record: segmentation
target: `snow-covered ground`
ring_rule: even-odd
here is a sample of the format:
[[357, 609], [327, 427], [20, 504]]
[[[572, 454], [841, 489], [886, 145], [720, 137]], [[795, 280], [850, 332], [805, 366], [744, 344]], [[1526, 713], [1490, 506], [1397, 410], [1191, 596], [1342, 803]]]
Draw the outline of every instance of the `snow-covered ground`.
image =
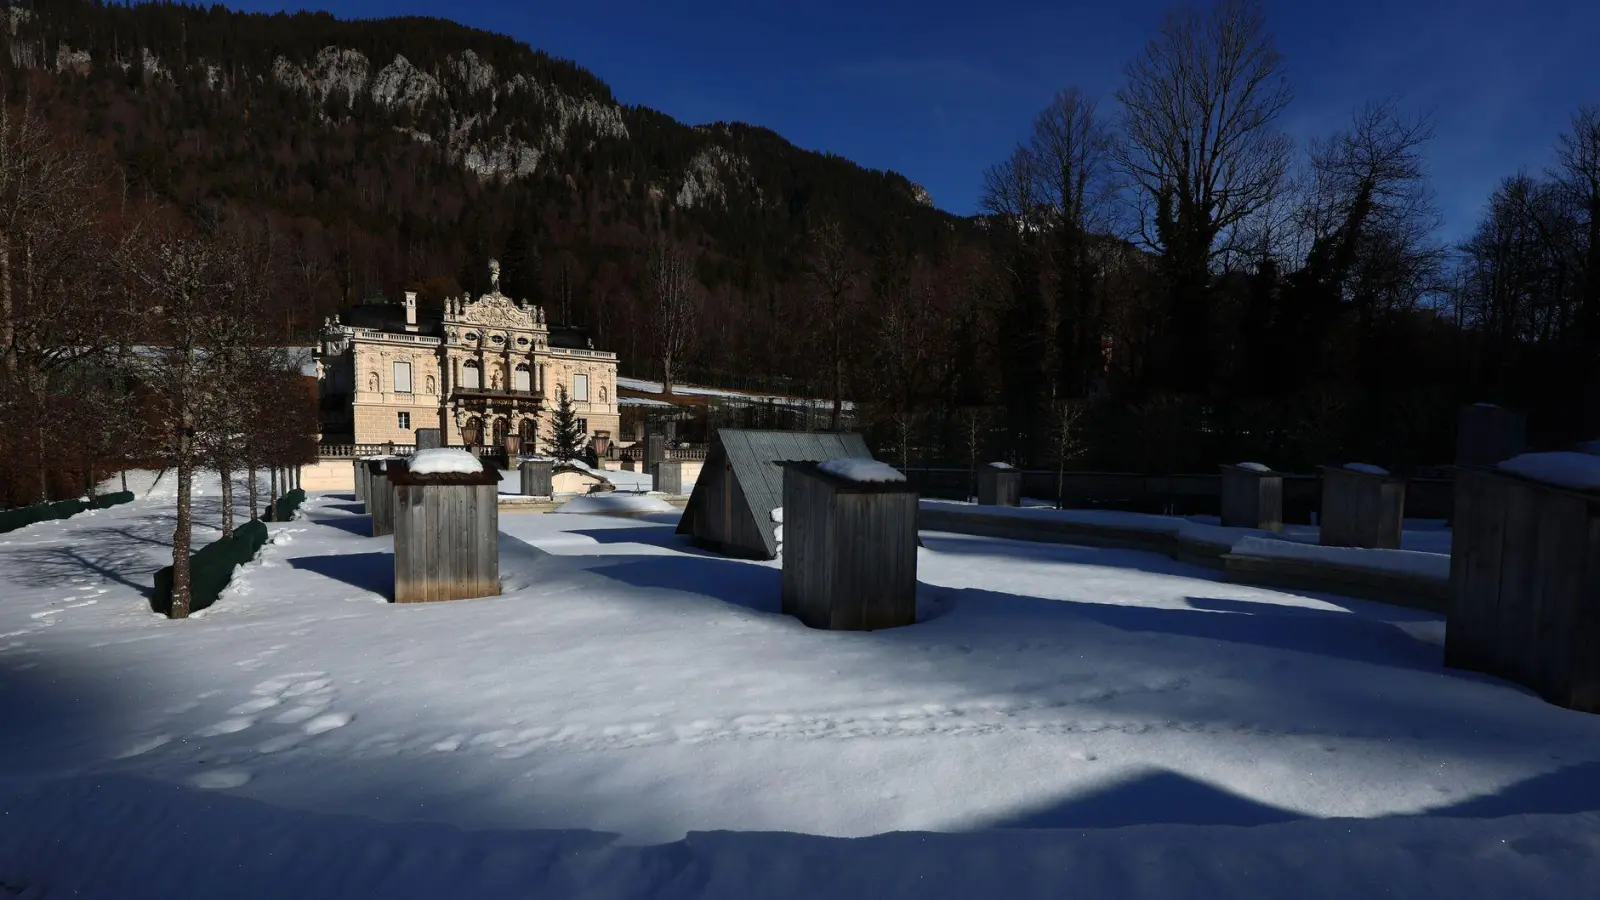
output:
[[[502, 597], [397, 608], [383, 601], [393, 576], [389, 539], [369, 538], [349, 494], [313, 495], [297, 521], [269, 526], [273, 539], [202, 618], [171, 623], [148, 612], [145, 592], [171, 538], [171, 501], [160, 486], [149, 499], [0, 536], [0, 896], [105, 898], [280, 897], [844, 898], [1581, 897], [1600, 880], [1600, 718], [1558, 709], [1505, 682], [1440, 668], [1441, 619], [1420, 611], [1224, 584], [1208, 572], [1153, 555], [928, 533], [918, 557], [927, 622], [883, 633], [817, 633], [778, 613], [780, 566], [708, 556], [672, 534], [677, 513], [630, 519], [572, 514], [502, 517]], [[201, 479], [200, 516], [216, 522], [216, 481]]]

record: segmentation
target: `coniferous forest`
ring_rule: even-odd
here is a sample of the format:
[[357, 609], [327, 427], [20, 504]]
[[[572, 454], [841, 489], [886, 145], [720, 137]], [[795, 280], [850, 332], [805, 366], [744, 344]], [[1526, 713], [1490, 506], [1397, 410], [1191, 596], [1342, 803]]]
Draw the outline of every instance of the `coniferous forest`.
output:
[[[1300, 143], [1281, 130], [1294, 91], [1259, 4], [1232, 0], [1171, 13], [1128, 67], [1116, 96], [1091, 97], [1065, 85], [986, 174], [983, 214], [963, 218], [938, 211], [909, 179], [798, 148], [756, 124], [685, 125], [651, 109], [621, 105], [598, 76], [511, 39], [438, 20], [339, 21], [325, 14], [256, 15], [177, 3], [13, 2], [0, 67], [4, 99], [4, 377], [10, 379], [5, 448], [11, 458], [39, 459], [46, 427], [12, 427], [75, 395], [67, 377], [13, 389], [45, 353], [26, 298], [58, 292], [118, 313], [127, 341], [150, 338], [152, 295], [128, 287], [129, 254], [152, 229], [220, 236], [260, 257], [250, 303], [273, 341], [304, 344], [338, 308], [417, 289], [426, 305], [485, 285], [488, 257], [504, 260], [504, 285], [620, 354], [622, 374], [788, 392], [853, 402], [881, 457], [904, 465], [998, 458], [1022, 464], [1158, 472], [1208, 470], [1218, 462], [1256, 457], [1286, 470], [1349, 458], [1406, 468], [1450, 461], [1460, 405], [1490, 401], [1528, 412], [1533, 443], [1550, 448], [1600, 434], [1600, 106], [1574, 110], [1569, 127], [1549, 136], [1550, 165], [1507, 174], [1464, 243], [1445, 245], [1426, 165], [1430, 120], [1400, 98], [1373, 98], [1334, 133]], [[33, 197], [34, 167], [60, 156], [83, 168], [68, 197]], [[660, 296], [662, 258], [687, 262], [687, 299]], [[27, 263], [29, 248], [58, 255], [52, 283]], [[117, 343], [51, 332], [78, 349]], [[30, 476], [1, 500], [36, 496]], [[663, 339], [663, 306], [672, 301], [674, 331]], [[74, 223], [46, 213], [70, 202]]]

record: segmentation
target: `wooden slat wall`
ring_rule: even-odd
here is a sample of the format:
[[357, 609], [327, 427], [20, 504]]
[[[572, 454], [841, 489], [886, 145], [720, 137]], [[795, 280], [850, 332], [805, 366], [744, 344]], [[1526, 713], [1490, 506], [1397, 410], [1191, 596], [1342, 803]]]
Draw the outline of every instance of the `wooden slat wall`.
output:
[[1447, 666], [1484, 672], [1522, 684], [1561, 706], [1600, 714], [1600, 498], [1481, 469], [1462, 469], [1456, 477], [1456, 530], [1452, 546], [1451, 593], [1444, 660]]
[[810, 627], [834, 630], [869, 630], [914, 624], [916, 613], [918, 496], [909, 489], [840, 490], [838, 483], [800, 467], [788, 467], [785, 472], [783, 492], [784, 524], [782, 597], [781, 608]]
[[365, 482], [365, 462], [359, 458], [352, 459], [354, 484], [354, 490], [357, 500], [362, 502], [364, 506], [366, 501]]
[[528, 460], [520, 463], [521, 493], [526, 496], [553, 497], [553, 462], [541, 460]]
[[1320, 543], [1325, 546], [1395, 549], [1400, 547], [1405, 500], [1405, 482], [1400, 479], [1357, 472], [1338, 467], [1328, 467], [1323, 470], [1322, 503], [1319, 524]]
[[1283, 480], [1281, 475], [1263, 473], [1231, 466], [1224, 466], [1221, 477], [1221, 522], [1224, 526], [1263, 529], [1276, 532], [1282, 530]]
[[500, 594], [498, 566], [498, 505], [496, 485], [395, 485], [395, 603], [427, 602], [493, 596]]
[[978, 469], [978, 504], [983, 505], [1013, 507], [1020, 506], [1022, 487], [1022, 471], [1014, 469], [1003, 469], [989, 466], [985, 466]]

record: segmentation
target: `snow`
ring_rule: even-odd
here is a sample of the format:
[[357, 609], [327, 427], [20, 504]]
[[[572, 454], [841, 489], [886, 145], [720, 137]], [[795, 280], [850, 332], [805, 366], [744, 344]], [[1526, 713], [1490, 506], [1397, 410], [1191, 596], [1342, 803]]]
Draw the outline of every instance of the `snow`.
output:
[[992, 462], [987, 464], [989, 468], [1008, 470], [1015, 468], [1011, 464], [1003, 462]]
[[[1233, 897], [1347, 898], [1368, 893], [1465, 899], [1586, 897], [1600, 878], [1600, 717], [1565, 711], [1503, 681], [1441, 668], [1442, 617], [1416, 610], [1228, 584], [1215, 573], [1151, 554], [923, 533], [918, 600], [942, 612], [917, 626], [870, 633], [818, 633], [779, 613], [780, 564], [713, 557], [674, 533], [674, 518], [536, 514], [501, 517], [501, 597], [400, 607], [383, 602], [393, 572], [389, 540], [368, 537], [346, 493], [312, 494], [299, 521], [268, 524], [272, 538], [203, 619], [173, 623], [150, 614], [144, 593], [171, 537], [171, 476], [132, 481], [139, 501], [0, 537], [0, 887], [0, 895], [126, 900], [308, 897], [764, 898]], [[215, 476], [198, 477], [196, 544], [215, 539], [219, 510]]]
[[1256, 462], [1243, 462], [1236, 464], [1238, 468], [1259, 472], [1270, 472], [1273, 470], [1264, 464]]
[[1372, 464], [1364, 463], [1346, 463], [1343, 468], [1347, 470], [1367, 474], [1381, 476], [1386, 476], [1390, 474], [1388, 470]]
[[678, 513], [678, 508], [657, 497], [640, 494], [608, 492], [577, 497], [565, 503], [553, 512], [576, 514], [597, 514]]
[[412, 456], [409, 467], [410, 473], [417, 475], [456, 474], [475, 474], [483, 471], [483, 464], [475, 455], [468, 451], [457, 448], [433, 448], [419, 451]]
[[1600, 456], [1577, 452], [1558, 451], [1524, 454], [1499, 463], [1499, 468], [1515, 474], [1545, 483], [1582, 490], [1600, 490]]
[[904, 474], [894, 467], [880, 461], [862, 458], [838, 458], [824, 461], [818, 464], [819, 470], [839, 478], [857, 483], [903, 483], [906, 479]]
[[1574, 448], [1576, 452], [1592, 455], [1600, 456], [1600, 440], [1595, 440], [1580, 444]]
[[1237, 555], [1293, 560], [1404, 575], [1447, 582], [1450, 571], [1450, 558], [1448, 554], [1398, 550], [1334, 547], [1248, 536], [1235, 543], [1231, 552]]
[[[831, 408], [832, 400], [824, 398], [803, 398], [784, 395], [705, 387], [674, 383], [673, 394], [723, 398], [790, 406], [798, 406], [816, 408]], [[616, 380], [617, 388], [664, 396], [664, 386], [662, 382], [618, 376]], [[652, 398], [618, 398], [619, 405], [674, 406], [671, 402]], [[854, 403], [850, 401], [841, 401], [841, 409], [854, 410]]]

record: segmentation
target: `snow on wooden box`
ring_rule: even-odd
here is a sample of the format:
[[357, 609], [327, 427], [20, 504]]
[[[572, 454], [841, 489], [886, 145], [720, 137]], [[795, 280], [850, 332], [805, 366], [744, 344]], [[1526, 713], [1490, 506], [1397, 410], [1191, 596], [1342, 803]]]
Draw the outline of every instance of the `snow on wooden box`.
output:
[[493, 596], [500, 594], [498, 546], [498, 472], [485, 466], [476, 472], [447, 471], [418, 473], [414, 467], [391, 474], [394, 490], [395, 603], [430, 602]]
[[1548, 483], [1504, 468], [1462, 467], [1455, 477], [1455, 532], [1453, 537], [1444, 661], [1447, 666], [1487, 673], [1526, 686], [1557, 706], [1600, 714], [1600, 485], [1583, 488]]
[[1282, 475], [1258, 464], [1244, 463], [1237, 465], [1222, 465], [1221, 470], [1221, 489], [1220, 510], [1222, 526], [1260, 529], [1276, 532], [1282, 531], [1283, 487]]
[[1322, 492], [1319, 525], [1320, 545], [1380, 549], [1400, 549], [1406, 485], [1404, 478], [1392, 475], [1380, 468], [1364, 464], [1321, 467]]
[[655, 464], [652, 474], [653, 489], [657, 492], [677, 496], [684, 494], [684, 461], [680, 460], [664, 459]]
[[1022, 480], [1022, 472], [1007, 464], [1001, 463], [989, 463], [978, 470], [978, 501], [980, 505], [993, 506], [1020, 507]]
[[1480, 403], [1463, 407], [1459, 417], [1455, 464], [1463, 466], [1490, 466], [1523, 453], [1526, 442], [1526, 418], [1520, 413], [1487, 403]]
[[783, 549], [781, 609], [810, 627], [831, 630], [870, 630], [914, 624], [916, 614], [918, 494], [904, 481], [862, 481], [831, 473], [816, 462], [792, 462], [783, 464]]
[[383, 458], [367, 460], [366, 485], [367, 498], [365, 505], [369, 513], [371, 526], [370, 535], [376, 537], [391, 535], [394, 531], [394, 489], [390, 481], [390, 474], [407, 469], [407, 460], [399, 458]]
[[521, 493], [526, 496], [543, 497], [553, 497], [553, 484], [554, 461], [549, 459], [524, 459], [520, 465]]

